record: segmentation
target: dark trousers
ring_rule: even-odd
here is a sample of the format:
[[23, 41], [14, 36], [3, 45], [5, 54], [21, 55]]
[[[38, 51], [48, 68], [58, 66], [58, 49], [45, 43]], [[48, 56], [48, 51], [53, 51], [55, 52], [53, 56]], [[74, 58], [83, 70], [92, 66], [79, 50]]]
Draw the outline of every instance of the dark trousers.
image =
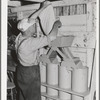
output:
[[25, 67], [20, 64], [19, 65], [17, 68], [17, 79], [18, 91], [19, 89], [18, 93], [19, 95], [19, 99], [17, 100], [41, 100], [41, 94], [40, 87], [41, 89], [40, 76], [40, 70], [39, 65], [30, 66], [26, 67], [25, 65]]

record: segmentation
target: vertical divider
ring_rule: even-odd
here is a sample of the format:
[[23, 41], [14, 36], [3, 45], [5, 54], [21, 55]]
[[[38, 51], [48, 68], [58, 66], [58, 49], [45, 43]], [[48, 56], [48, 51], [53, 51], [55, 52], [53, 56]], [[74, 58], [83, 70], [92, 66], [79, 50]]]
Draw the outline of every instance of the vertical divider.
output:
[[[58, 64], [49, 63], [51, 64], [47, 64], [47, 84], [50, 85], [56, 85], [54, 86], [58, 85]], [[47, 93], [48, 95], [58, 97], [58, 90], [57, 90], [47, 87]], [[51, 100], [51, 99], [50, 98], [50, 100]]]

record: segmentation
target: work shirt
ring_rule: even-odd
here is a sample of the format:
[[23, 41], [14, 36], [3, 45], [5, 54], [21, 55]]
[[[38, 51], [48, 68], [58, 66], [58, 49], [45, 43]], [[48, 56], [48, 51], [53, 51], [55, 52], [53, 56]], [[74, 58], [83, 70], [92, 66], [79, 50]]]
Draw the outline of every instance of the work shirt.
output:
[[29, 66], [36, 65], [37, 64], [37, 60], [38, 50], [39, 49], [47, 45], [48, 45], [50, 40], [48, 42], [48, 38], [45, 36], [36, 38], [32, 37], [25, 37], [20, 33], [17, 37], [15, 41], [16, 45], [15, 46], [18, 58], [19, 62], [24, 66]]

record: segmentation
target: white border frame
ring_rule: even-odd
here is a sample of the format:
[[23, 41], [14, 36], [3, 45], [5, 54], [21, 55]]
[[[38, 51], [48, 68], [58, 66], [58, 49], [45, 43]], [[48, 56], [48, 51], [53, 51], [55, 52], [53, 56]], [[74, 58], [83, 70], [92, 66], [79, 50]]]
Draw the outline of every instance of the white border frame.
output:
[[[6, 90], [7, 86], [7, 74], [6, 76], [7, 70], [7, 7], [8, 3], [7, 5], [8, 0], [1, 0], [1, 100], [7, 100], [7, 97], [6, 92], [7, 94], [7, 88]], [[96, 53], [96, 67], [97, 65], [96, 72], [96, 91], [97, 89], [96, 96], [96, 100], [99, 100], [99, 65], [98, 67], [99, 63], [99, 56], [98, 58], [99, 54], [99, 0], [97, 0], [97, 38], [96, 36], [97, 40], [97, 45], [96, 50], [97, 48]]]
[[99, 68], [99, 60], [100, 62], [99, 57], [99, 51], [100, 53], [99, 48], [99, 33], [100, 35], [99, 31], [99, 27], [100, 29], [99, 24], [100, 24], [99, 19], [99, 7], [100, 3], [99, 5], [99, 0], [97, 0], [97, 5], [96, 10], [97, 8], [96, 15], [97, 17], [96, 26], [97, 24], [96, 29], [97, 27], [96, 31], [97, 35], [96, 33], [96, 41], [97, 39], [96, 46], [96, 100], [99, 100], [100, 99], [99, 96], [100, 95], [99, 92], [99, 74], [100, 76], [99, 71], [100, 71]]
[[7, 100], [7, 94], [6, 96], [7, 91], [6, 87], [7, 89], [7, 73], [6, 75], [7, 71], [7, 2], [9, 1], [5, 0], [1, 0], [1, 100]]

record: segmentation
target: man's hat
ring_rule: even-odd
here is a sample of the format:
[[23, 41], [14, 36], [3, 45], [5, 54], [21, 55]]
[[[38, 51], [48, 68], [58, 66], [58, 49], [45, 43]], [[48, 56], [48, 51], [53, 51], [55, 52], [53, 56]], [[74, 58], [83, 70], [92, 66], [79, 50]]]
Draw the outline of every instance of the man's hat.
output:
[[27, 18], [25, 18], [20, 21], [19, 22], [17, 26], [17, 27], [20, 31], [24, 32], [31, 26], [36, 23], [34, 19], [33, 20], [29, 22], [29, 19]]

